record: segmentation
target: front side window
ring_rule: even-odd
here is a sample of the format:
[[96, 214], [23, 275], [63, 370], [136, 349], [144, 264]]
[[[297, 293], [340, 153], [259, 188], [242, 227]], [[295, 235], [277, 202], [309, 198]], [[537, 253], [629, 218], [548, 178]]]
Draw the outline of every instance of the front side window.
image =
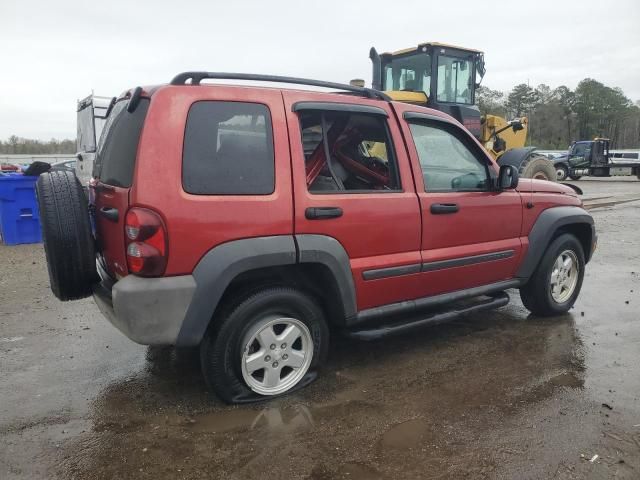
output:
[[591, 157], [591, 145], [588, 143], [575, 143], [572, 147], [569, 152], [568, 159], [569, 165], [574, 168], [583, 168], [588, 167]]
[[472, 151], [454, 134], [453, 127], [449, 128], [441, 125], [422, 123], [411, 123], [410, 128], [419, 159], [424, 179], [425, 191], [429, 192], [446, 191], [480, 191], [487, 190], [490, 184], [487, 165], [476, 157]]
[[308, 191], [315, 193], [335, 193], [343, 191], [397, 191], [400, 187], [396, 160], [387, 127], [385, 118], [381, 115], [345, 112], [309, 110], [300, 112], [300, 120], [302, 135], [301, 139], [305, 158], [306, 176]]
[[428, 94], [430, 90], [430, 84], [431, 66], [430, 55], [426, 53], [421, 53], [402, 57], [394, 58], [384, 67], [384, 81], [383, 90], [397, 90], [422, 91]]
[[437, 101], [444, 102], [468, 104], [473, 104], [473, 65], [471, 60], [443, 55], [438, 56], [438, 70]]
[[189, 111], [184, 140], [182, 182], [185, 191], [194, 194], [231, 194], [244, 195], [251, 194], [264, 195], [273, 193], [275, 185], [274, 148], [270, 114], [266, 105], [250, 103], [217, 101], [201, 101], [193, 104]]

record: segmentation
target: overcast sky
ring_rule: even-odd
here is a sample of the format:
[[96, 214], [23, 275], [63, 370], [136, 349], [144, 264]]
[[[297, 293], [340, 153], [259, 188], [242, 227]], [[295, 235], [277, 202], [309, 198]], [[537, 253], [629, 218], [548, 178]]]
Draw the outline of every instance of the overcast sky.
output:
[[592, 77], [608, 85], [620, 87], [633, 101], [640, 99], [640, 0], [580, 1], [555, 0], [480, 2], [476, 0], [437, 1], [277, 1], [214, 0], [200, 1], [57, 1], [0, 0], [0, 140], [12, 135], [34, 138], [75, 138], [75, 101], [94, 91], [97, 95], [114, 96], [131, 86], [167, 83], [176, 72], [195, 69], [279, 74], [345, 82], [356, 76], [370, 81], [369, 47], [374, 46], [380, 51], [396, 50], [426, 41], [439, 41], [484, 50], [487, 70], [483, 84], [495, 89], [508, 90], [517, 83], [576, 86], [582, 78]]

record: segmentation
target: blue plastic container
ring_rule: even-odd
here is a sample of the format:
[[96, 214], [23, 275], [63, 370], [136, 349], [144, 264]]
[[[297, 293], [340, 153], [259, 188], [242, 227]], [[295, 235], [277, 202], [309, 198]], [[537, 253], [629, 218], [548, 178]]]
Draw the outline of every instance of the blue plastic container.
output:
[[35, 184], [38, 178], [37, 176], [26, 176], [18, 174], [10, 174], [8, 175], [0, 175], [0, 235], [4, 243], [8, 245], [31, 243], [38, 243], [42, 241], [39, 213], [35, 190]]

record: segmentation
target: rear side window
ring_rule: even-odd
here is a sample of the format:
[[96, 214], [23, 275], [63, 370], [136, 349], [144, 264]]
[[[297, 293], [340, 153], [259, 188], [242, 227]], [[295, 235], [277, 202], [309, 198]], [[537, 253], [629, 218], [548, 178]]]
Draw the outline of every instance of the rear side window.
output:
[[242, 194], [265, 195], [273, 193], [275, 186], [274, 152], [271, 120], [268, 108], [264, 105], [252, 103], [216, 101], [201, 101], [193, 104], [188, 115], [184, 142], [182, 183], [185, 191], [194, 194]]
[[[397, 191], [401, 190], [394, 151], [385, 117], [379, 114], [314, 110], [300, 112], [301, 137], [305, 159], [305, 166], [308, 192], [322, 194], [348, 192], [357, 193]], [[325, 134], [327, 138], [326, 146], [324, 140]]]
[[119, 187], [127, 188], [131, 186], [137, 151], [140, 135], [149, 106], [149, 99], [141, 99], [136, 109], [131, 113], [127, 112], [126, 107], [129, 101], [123, 100], [116, 103], [105, 124], [99, 143], [93, 176], [100, 179], [103, 183]]

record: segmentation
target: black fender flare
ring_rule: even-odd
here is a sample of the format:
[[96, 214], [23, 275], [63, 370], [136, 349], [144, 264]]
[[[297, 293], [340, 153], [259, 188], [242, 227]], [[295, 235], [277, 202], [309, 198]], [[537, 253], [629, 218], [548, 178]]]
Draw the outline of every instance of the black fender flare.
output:
[[[529, 242], [529, 246], [524, 258], [516, 274], [517, 277], [527, 281], [534, 272], [552, 239], [559, 228], [570, 225], [579, 224], [585, 224], [590, 226], [591, 236], [589, 240], [591, 246], [597, 239], [593, 217], [587, 211], [580, 207], [574, 206], [558, 206], [549, 208], [540, 213], [528, 236]], [[585, 260], [588, 262], [592, 253], [590, 249], [585, 250]]]
[[289, 235], [281, 236], [259, 237], [232, 241], [219, 245], [208, 251], [199, 262], [193, 272], [193, 276], [196, 283], [196, 289], [177, 338], [176, 345], [181, 346], [191, 346], [199, 344], [204, 335], [216, 308], [226, 289], [234, 278], [241, 273], [255, 269], [273, 266], [295, 264], [297, 255], [293, 236]]
[[568, 183], [562, 182], [558, 182], [562, 185], [564, 185], [570, 188], [579, 195], [583, 195], [583, 192], [581, 188], [575, 185]]
[[523, 163], [526, 159], [530, 157], [531, 153], [536, 150], [536, 147], [525, 147], [523, 148], [517, 148], [511, 149], [507, 151], [502, 155], [498, 158], [497, 162], [499, 166], [506, 165], [510, 165], [516, 168], [520, 174]]
[[355, 288], [353, 276], [350, 264], [349, 256], [340, 242], [334, 238], [326, 235], [304, 234], [298, 234], [295, 237], [298, 248], [299, 256], [299, 263], [318, 263], [327, 267], [336, 283], [339, 297], [344, 311], [345, 320], [353, 318], [357, 315], [357, 308]]
[[256, 269], [300, 263], [319, 263], [327, 267], [336, 282], [346, 317], [356, 316], [356, 302], [355, 289], [348, 255], [340, 243], [332, 237], [321, 235], [283, 235], [281, 236], [257, 237], [231, 241], [217, 246], [208, 251], [199, 262], [193, 272], [196, 288], [186, 314], [176, 342], [177, 346], [193, 346], [199, 344], [227, 287], [240, 274]]

